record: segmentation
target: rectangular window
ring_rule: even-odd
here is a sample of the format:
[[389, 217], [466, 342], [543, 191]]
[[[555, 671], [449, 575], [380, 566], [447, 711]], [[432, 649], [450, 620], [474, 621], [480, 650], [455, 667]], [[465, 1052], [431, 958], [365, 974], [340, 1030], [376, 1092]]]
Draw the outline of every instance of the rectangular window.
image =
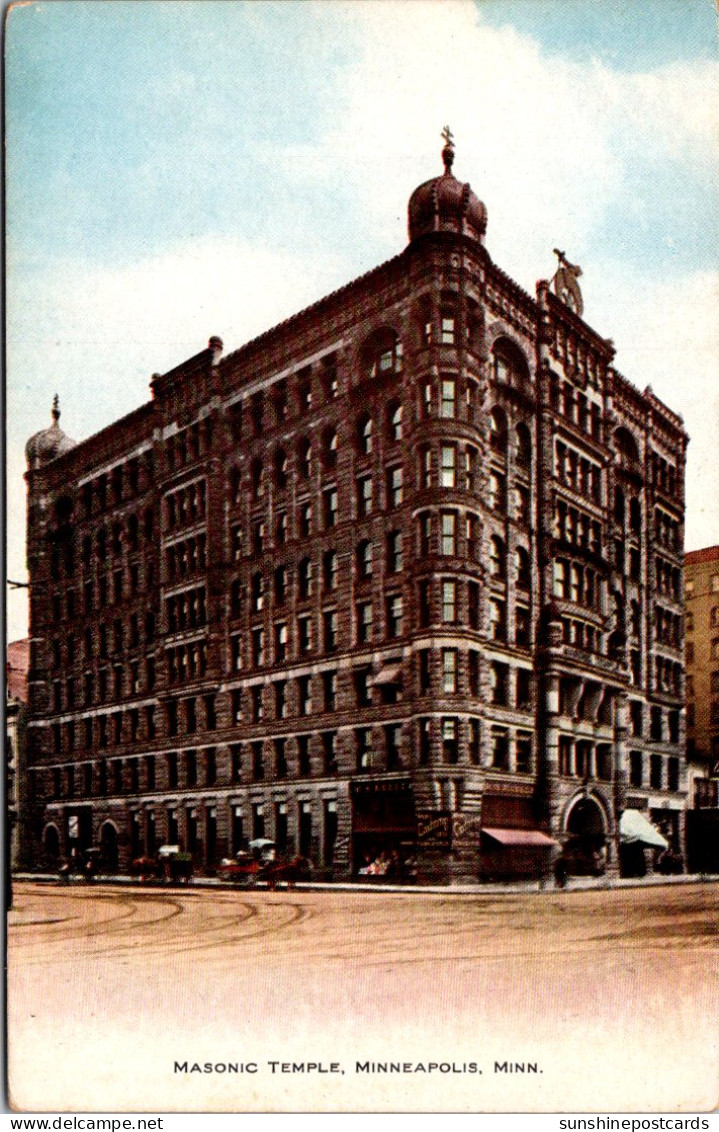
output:
[[360, 728], [355, 731], [356, 761], [357, 772], [363, 772], [371, 769], [371, 730], [368, 728]]
[[372, 478], [369, 476], [359, 477], [357, 484], [357, 512], [359, 517], [363, 517], [368, 515], [372, 512], [373, 494], [373, 489]]
[[490, 600], [489, 606], [490, 610], [491, 639], [499, 641], [506, 641], [506, 608], [505, 603], [494, 600]]
[[505, 729], [492, 728], [492, 766], [497, 769], [507, 770], [509, 765], [509, 751], [508, 734]]
[[362, 668], [354, 671], [353, 677], [354, 681], [357, 706], [362, 707], [371, 705], [371, 692], [370, 683], [371, 669], [366, 668]]
[[443, 692], [447, 694], [455, 694], [457, 690], [457, 651], [453, 649], [442, 649], [442, 680]]
[[402, 630], [403, 608], [403, 599], [401, 595], [393, 595], [387, 599], [387, 633], [389, 637], [397, 637], [401, 635]]
[[324, 650], [327, 652], [332, 652], [336, 650], [337, 646], [338, 624], [338, 615], [336, 610], [325, 611], [323, 615], [324, 639]]
[[403, 502], [403, 468], [400, 466], [388, 470], [387, 477], [387, 489], [388, 505], [391, 507], [397, 507]]
[[456, 479], [456, 448], [452, 445], [443, 445], [441, 449], [441, 487], [455, 488]]
[[441, 319], [441, 329], [440, 340], [442, 345], [454, 345], [455, 339], [455, 320], [453, 316], [449, 315], [443, 315]]
[[253, 661], [254, 666], [258, 667], [264, 665], [265, 661], [264, 646], [264, 631], [261, 627], [252, 631], [252, 639]]
[[419, 531], [420, 553], [421, 557], [428, 557], [432, 552], [432, 519], [430, 515], [423, 515], [419, 517]]
[[299, 711], [301, 715], [310, 715], [312, 711], [311, 679], [310, 676], [303, 676], [298, 678], [298, 697]]
[[419, 760], [421, 765], [425, 765], [430, 762], [431, 746], [431, 720], [428, 718], [419, 719]]
[[530, 624], [529, 611], [526, 607], [516, 606], [515, 613], [515, 642], [518, 647], [528, 647], [530, 643]]
[[444, 717], [441, 724], [442, 732], [443, 758], [446, 763], [455, 764], [458, 762], [458, 723], [457, 719]]
[[442, 534], [441, 538], [442, 554], [446, 556], [452, 556], [456, 555], [456, 515], [451, 512], [443, 512], [441, 515], [441, 526]]
[[332, 671], [323, 673], [322, 680], [323, 680], [324, 706], [325, 711], [331, 712], [336, 710], [337, 679], [337, 675], [336, 671]]
[[492, 703], [502, 706], [506, 706], [508, 702], [508, 682], [509, 670], [507, 665], [499, 663], [493, 663], [490, 667], [490, 678], [492, 694]]
[[274, 625], [275, 637], [275, 659], [276, 663], [281, 663], [286, 659], [287, 655], [288, 631], [286, 623], [279, 623]]
[[369, 642], [372, 638], [372, 606], [370, 602], [358, 603], [357, 610], [357, 637], [358, 643], [364, 643]]
[[274, 683], [275, 701], [275, 718], [280, 719], [285, 718], [287, 711], [287, 706], [286, 693], [287, 685], [286, 681], [282, 680]]
[[338, 493], [336, 488], [332, 488], [325, 491], [323, 496], [324, 512], [324, 523], [327, 528], [335, 526], [337, 522], [338, 504]]
[[467, 587], [468, 607], [468, 627], [477, 631], [480, 626], [479, 601], [479, 584], [470, 580]]
[[337, 735], [335, 731], [323, 733], [322, 737], [324, 758], [324, 768], [325, 772], [330, 774], [337, 773], [338, 768], [336, 748]]
[[521, 773], [529, 773], [531, 770], [532, 758], [532, 738], [531, 734], [523, 732], [518, 732], [516, 738], [516, 770]]
[[403, 546], [402, 533], [399, 531], [390, 531], [387, 537], [387, 568], [389, 573], [397, 573], [401, 571], [403, 567]]
[[505, 506], [506, 486], [504, 476], [494, 472], [490, 472], [488, 479], [488, 505], [490, 509], [503, 513]]
[[312, 646], [311, 635], [311, 620], [309, 616], [303, 616], [298, 619], [298, 630], [299, 650], [301, 654], [309, 652]]
[[663, 759], [661, 755], [650, 755], [650, 787], [654, 789], [663, 789]]
[[422, 449], [420, 459], [421, 459], [420, 470], [420, 486], [427, 488], [431, 487], [432, 479], [432, 457], [431, 448], [428, 446]]
[[630, 784], [636, 787], [641, 787], [643, 783], [643, 754], [641, 751], [633, 750], [630, 753]]
[[443, 379], [441, 382], [441, 391], [440, 416], [444, 418], [455, 418], [455, 399], [456, 387], [454, 379]]
[[442, 581], [442, 618], [445, 623], [454, 623], [456, 620], [456, 582], [452, 581]]

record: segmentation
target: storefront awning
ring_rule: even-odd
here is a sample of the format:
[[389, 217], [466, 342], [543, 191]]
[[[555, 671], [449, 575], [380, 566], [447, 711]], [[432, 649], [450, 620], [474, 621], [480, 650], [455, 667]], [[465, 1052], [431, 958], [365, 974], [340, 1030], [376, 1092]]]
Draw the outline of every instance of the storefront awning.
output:
[[669, 845], [667, 841], [640, 811], [632, 809], [627, 809], [622, 813], [619, 824], [620, 840], [625, 843], [635, 843], [653, 847], [667, 849]]
[[370, 683], [377, 686], [388, 685], [402, 685], [401, 663], [391, 663], [382, 666], [378, 672], [370, 678]]
[[555, 839], [538, 830], [501, 828], [493, 827], [489, 828], [485, 827], [481, 832], [501, 845], [510, 847], [541, 847], [548, 848], [557, 843]]

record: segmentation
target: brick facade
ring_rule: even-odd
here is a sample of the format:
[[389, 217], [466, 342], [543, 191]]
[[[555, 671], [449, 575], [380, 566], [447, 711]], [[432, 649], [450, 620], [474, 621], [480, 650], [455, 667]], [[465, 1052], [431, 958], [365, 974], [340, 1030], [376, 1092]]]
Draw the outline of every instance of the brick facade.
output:
[[493, 264], [483, 244], [485, 218], [474, 195], [452, 176], [450, 161], [443, 176], [418, 189], [410, 206], [410, 244], [400, 255], [225, 357], [219, 340], [169, 373], [153, 377], [151, 402], [74, 447], [56, 423], [28, 444], [28, 561], [31, 581], [30, 776], [35, 800], [33, 858], [69, 852], [69, 837], [102, 846], [119, 866], [165, 842], [182, 842], [206, 869], [254, 836], [269, 836], [337, 877], [351, 875], [380, 849], [416, 863], [419, 880], [525, 872], [555, 845], [565, 845], [577, 869], [599, 853], [617, 868], [617, 817], [625, 807], [640, 808], [680, 840], [684, 802], [682, 566], [685, 435], [679, 419], [648, 390], [641, 394], [613, 368], [613, 351], [546, 282], [532, 298]]

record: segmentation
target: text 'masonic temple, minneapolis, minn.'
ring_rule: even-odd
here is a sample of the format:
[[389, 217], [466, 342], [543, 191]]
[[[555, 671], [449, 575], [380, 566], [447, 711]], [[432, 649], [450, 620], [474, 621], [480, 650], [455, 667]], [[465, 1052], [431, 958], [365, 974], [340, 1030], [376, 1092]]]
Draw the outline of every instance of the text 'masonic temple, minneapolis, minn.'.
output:
[[[642, 871], [642, 828], [658, 827], [676, 849], [682, 844], [686, 785], [683, 716], [683, 491], [687, 437], [680, 419], [648, 389], [641, 393], [614, 368], [614, 348], [584, 321], [577, 271], [560, 251], [557, 274], [530, 295], [496, 266], [485, 247], [486, 207], [453, 173], [454, 147], [446, 130], [443, 173], [416, 188], [409, 202], [409, 245], [398, 255], [227, 355], [220, 339], [151, 383], [151, 400], [79, 444], [64, 436], [56, 404], [51, 426], [29, 440], [27, 550], [30, 581], [29, 858], [37, 864], [95, 844], [117, 869], [165, 844], [182, 844], [205, 871], [255, 837], [273, 839], [279, 851], [309, 856], [319, 874], [344, 879], [381, 854], [420, 882], [527, 875], [561, 849], [574, 871]], [[633, 835], [623, 841], [619, 827], [626, 812]]]

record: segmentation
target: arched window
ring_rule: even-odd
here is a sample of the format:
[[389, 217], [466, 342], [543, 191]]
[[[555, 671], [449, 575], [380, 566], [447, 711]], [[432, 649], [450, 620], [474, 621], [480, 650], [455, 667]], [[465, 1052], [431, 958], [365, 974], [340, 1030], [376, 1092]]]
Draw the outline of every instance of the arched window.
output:
[[311, 440], [304, 438], [299, 441], [298, 448], [298, 463], [300, 474], [306, 477], [310, 476], [312, 468], [312, 449]]
[[629, 510], [630, 522], [630, 528], [633, 533], [640, 533], [641, 529], [641, 505], [639, 499], [634, 496], [630, 498]]
[[499, 536], [492, 536], [490, 543], [490, 575], [496, 579], [503, 580], [506, 576], [505, 544]]
[[287, 455], [284, 449], [280, 449], [275, 453], [274, 464], [274, 472], [275, 486], [281, 490], [287, 486], [288, 478], [288, 460]]
[[367, 414], [363, 414], [358, 420], [357, 425], [357, 436], [359, 451], [364, 454], [371, 454], [373, 445], [373, 433], [371, 417]]
[[402, 439], [402, 405], [397, 402], [392, 402], [388, 408], [388, 435], [390, 440], [394, 442]]
[[364, 376], [375, 378], [393, 372], [400, 372], [402, 367], [402, 346], [397, 333], [388, 326], [373, 333], [367, 340], [362, 350], [362, 364]]
[[518, 467], [525, 471], [529, 471], [531, 467], [532, 451], [532, 444], [530, 431], [526, 424], [520, 422], [515, 429], [515, 457]]
[[490, 442], [491, 448], [498, 453], [505, 454], [507, 447], [507, 420], [506, 415], [500, 407], [494, 407], [491, 412], [489, 418]]
[[328, 428], [323, 435], [323, 457], [326, 468], [331, 468], [336, 467], [338, 447], [338, 436], [337, 431], [333, 428]]
[[254, 500], [258, 500], [264, 495], [264, 467], [261, 460], [255, 459], [252, 464], [251, 473], [252, 493]]
[[500, 338], [495, 343], [493, 350], [493, 370], [494, 378], [498, 383], [508, 385], [518, 390], [528, 393], [531, 383], [529, 369], [526, 358], [521, 349], [513, 342], [506, 338]]
[[529, 589], [530, 583], [530, 564], [529, 555], [526, 549], [522, 547], [518, 547], [515, 552], [516, 584], [518, 589]]
[[372, 543], [368, 540], [364, 540], [357, 546], [357, 568], [358, 576], [362, 579], [366, 579], [372, 576], [373, 561], [372, 550]]
[[614, 517], [617, 523], [623, 524], [625, 519], [625, 496], [623, 490], [617, 486], [614, 493]]
[[633, 464], [637, 462], [639, 458], [638, 446], [631, 432], [624, 427], [618, 427], [614, 433], [614, 447], [620, 458], [620, 463], [629, 464]]

